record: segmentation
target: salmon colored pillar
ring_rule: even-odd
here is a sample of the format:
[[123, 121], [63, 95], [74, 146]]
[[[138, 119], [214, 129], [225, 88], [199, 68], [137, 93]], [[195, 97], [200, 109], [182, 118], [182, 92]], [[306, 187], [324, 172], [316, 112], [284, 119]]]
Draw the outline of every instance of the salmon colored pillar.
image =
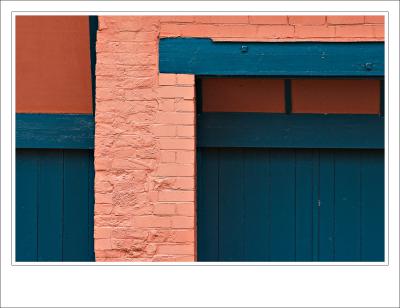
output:
[[192, 261], [196, 260], [195, 251], [195, 148], [194, 77], [190, 75], [158, 74], [158, 47], [159, 17], [100, 17], [97, 49], [97, 86], [95, 156], [95, 252], [97, 261]]

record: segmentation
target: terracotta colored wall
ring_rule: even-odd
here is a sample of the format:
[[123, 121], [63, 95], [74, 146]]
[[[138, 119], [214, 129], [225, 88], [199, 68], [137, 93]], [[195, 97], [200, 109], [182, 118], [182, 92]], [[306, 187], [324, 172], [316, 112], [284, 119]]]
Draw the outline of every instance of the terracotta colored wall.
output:
[[294, 17], [288, 16], [260, 17], [243, 16], [239, 17], [147, 16], [100, 16], [97, 49], [97, 80], [95, 158], [95, 252], [97, 261], [192, 261], [196, 259], [195, 229], [195, 122], [194, 77], [189, 75], [158, 74], [158, 37], [177, 36], [212, 37], [216, 39], [237, 40], [321, 40], [326, 41], [359, 40], [383, 40], [383, 19], [379, 17]]
[[280, 113], [285, 112], [285, 103], [284, 80], [280, 79], [254, 78], [203, 78], [202, 83], [202, 110], [205, 112], [267, 112]]
[[92, 113], [91, 74], [90, 59], [89, 22], [88, 16], [16, 16], [16, 113]]
[[292, 113], [321, 113], [352, 114], [379, 114], [380, 110], [380, 80], [342, 80], [314, 79], [298, 79], [292, 81]]
[[[296, 113], [373, 114], [380, 114], [380, 80], [372, 79], [313, 79], [291, 79], [291, 88], [292, 112]], [[260, 112], [281, 113], [285, 112], [285, 91], [283, 79], [259, 78], [242, 78], [233, 77], [229, 78], [202, 78], [202, 112]]]

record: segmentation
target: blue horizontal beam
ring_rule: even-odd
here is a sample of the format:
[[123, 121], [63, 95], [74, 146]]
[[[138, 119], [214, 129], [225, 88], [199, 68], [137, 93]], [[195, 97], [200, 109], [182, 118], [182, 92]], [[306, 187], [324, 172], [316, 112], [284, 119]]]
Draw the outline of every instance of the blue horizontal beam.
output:
[[384, 118], [377, 115], [339, 115], [291, 114], [231, 113], [203, 113], [198, 116], [197, 123], [197, 147], [248, 147], [271, 148], [315, 148], [380, 149], [384, 148]]
[[194, 38], [165, 38], [160, 40], [159, 49], [159, 69], [161, 73], [176, 73], [202, 75], [265, 76], [332, 76], [375, 77], [384, 75], [384, 44], [379, 42], [323, 42], [282, 42], [254, 43], [248, 42], [244, 43], [236, 42], [214, 42], [210, 39]]
[[79, 114], [16, 114], [16, 148], [38, 148], [61, 149], [94, 149], [94, 119], [93, 115]]

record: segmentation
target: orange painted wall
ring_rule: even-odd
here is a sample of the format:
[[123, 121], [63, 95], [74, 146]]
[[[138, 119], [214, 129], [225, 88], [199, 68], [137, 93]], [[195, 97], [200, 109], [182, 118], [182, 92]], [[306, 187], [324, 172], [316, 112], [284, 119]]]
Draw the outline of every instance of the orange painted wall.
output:
[[284, 79], [252, 78], [204, 78], [202, 81], [202, 106], [204, 112], [265, 112], [280, 113], [285, 112]]
[[[380, 81], [370, 79], [366, 80], [356, 79], [311, 79], [292, 79], [292, 113], [305, 113], [356, 114], [380, 114]], [[281, 113], [285, 112], [285, 92], [283, 79], [253, 78], [233, 78], [202, 78], [202, 112], [258, 112]]]
[[293, 113], [322, 113], [353, 114], [379, 114], [380, 108], [380, 80], [339, 80], [317, 79], [298, 79], [292, 81], [292, 109]]
[[16, 16], [16, 113], [92, 113], [91, 75], [90, 58], [89, 20], [87, 16]]

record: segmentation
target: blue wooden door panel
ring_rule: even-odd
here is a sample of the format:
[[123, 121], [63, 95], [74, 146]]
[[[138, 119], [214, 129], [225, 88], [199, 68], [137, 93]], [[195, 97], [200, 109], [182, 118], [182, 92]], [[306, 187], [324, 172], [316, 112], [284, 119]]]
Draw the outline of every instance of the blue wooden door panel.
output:
[[226, 150], [220, 149], [220, 155], [225, 159], [219, 160], [219, 249], [219, 259], [225, 261], [238, 261], [243, 260], [244, 254], [244, 242], [243, 238], [244, 220], [244, 211], [243, 202], [244, 198], [243, 189], [243, 151], [240, 149]]
[[319, 227], [318, 234], [319, 238], [318, 243], [318, 261], [334, 261], [334, 231], [335, 205], [334, 178], [335, 174], [334, 157], [334, 152], [330, 150], [320, 150], [319, 161], [319, 180], [321, 184], [319, 188], [319, 198], [320, 202], [319, 215]]
[[91, 151], [87, 151], [88, 165], [88, 189], [89, 187], [88, 196], [88, 202], [87, 207], [89, 208], [88, 219], [88, 239], [89, 241], [88, 246], [87, 255], [83, 260], [90, 261], [95, 261], [94, 244], [94, 206], [95, 202], [94, 195], [94, 180], [95, 176], [94, 163], [94, 150], [89, 150]]
[[254, 149], [222, 148], [218, 149], [202, 148], [199, 156], [198, 243], [198, 260], [204, 261], [384, 261], [384, 167], [383, 150], [360, 150]]
[[25, 150], [18, 149], [16, 157], [17, 164], [16, 175], [16, 230], [17, 238], [16, 261], [89, 261], [94, 259], [93, 250], [93, 217], [93, 187], [93, 155], [91, 150], [51, 150], [47, 149], [35, 150]]
[[197, 178], [197, 187], [198, 203], [202, 205], [197, 210], [197, 217], [199, 225], [207, 224], [207, 228], [201, 228], [203, 232], [197, 232], [198, 259], [204, 261], [217, 261], [219, 258], [219, 242], [219, 227], [218, 223], [219, 211], [218, 205], [219, 185], [219, 149], [212, 149], [204, 150], [200, 149], [197, 156], [198, 175]]
[[243, 152], [244, 158], [244, 173], [243, 177], [244, 187], [243, 195], [244, 217], [244, 252], [243, 261], [261, 261], [269, 259], [269, 225], [270, 223], [268, 219], [270, 187], [268, 179], [269, 177], [269, 151], [265, 151], [258, 149], [249, 149]]
[[37, 194], [38, 180], [37, 173], [39, 160], [35, 150], [27, 150], [17, 154], [16, 159], [16, 183], [17, 191], [24, 191], [20, 194], [16, 193], [16, 255], [17, 261], [28, 261], [37, 260], [38, 256], [37, 245]]
[[335, 151], [335, 194], [334, 198], [335, 202], [335, 261], [355, 261], [360, 260], [361, 246], [360, 248], [361, 224], [360, 217], [361, 203], [360, 194], [361, 190], [360, 167], [360, 151]]
[[40, 160], [38, 172], [38, 257], [38, 261], [53, 261], [62, 260], [62, 226], [63, 204], [62, 196], [63, 196], [63, 151], [44, 151], [40, 151]]
[[94, 202], [89, 194], [90, 189], [90, 185], [89, 181], [82, 181], [82, 179], [89, 179], [91, 176], [90, 159], [89, 161], [90, 152], [83, 150], [77, 151], [65, 150], [64, 165], [64, 222], [63, 245], [64, 249], [63, 254], [63, 259], [71, 261], [90, 261], [93, 257], [86, 252], [90, 251], [91, 233], [92, 226], [89, 221], [89, 208], [87, 205]]
[[383, 205], [384, 197], [384, 157], [379, 151], [370, 151], [362, 154], [361, 161], [361, 179], [362, 183], [361, 200], [361, 260], [366, 261], [384, 261], [384, 209]]
[[314, 203], [313, 189], [315, 185], [313, 175], [313, 150], [295, 150], [295, 216], [296, 222], [295, 224], [296, 228], [295, 232], [296, 236], [296, 261], [310, 261], [313, 257], [313, 218], [311, 214], [313, 211], [313, 201]]
[[295, 173], [294, 150], [275, 150], [270, 152], [270, 217], [270, 230], [269, 234], [270, 256], [270, 261], [295, 261], [295, 202]]

